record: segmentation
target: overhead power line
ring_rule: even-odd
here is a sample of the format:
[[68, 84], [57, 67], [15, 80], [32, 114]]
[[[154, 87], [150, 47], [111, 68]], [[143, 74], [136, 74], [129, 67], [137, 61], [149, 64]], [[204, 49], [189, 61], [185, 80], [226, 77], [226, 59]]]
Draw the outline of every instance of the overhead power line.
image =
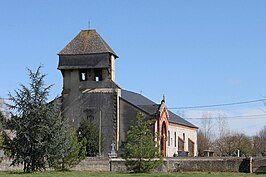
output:
[[250, 115], [234, 116], [230, 116], [226, 117], [228, 116], [214, 117], [193, 117], [183, 118], [186, 119], [213, 119], [226, 118], [231, 119], [235, 118], [248, 119], [262, 119], [266, 118], [266, 114], [260, 114], [256, 115]]
[[204, 108], [217, 107], [230, 106], [234, 105], [247, 104], [251, 103], [260, 102], [266, 101], [266, 99], [256, 99], [258, 100], [253, 100], [240, 102], [226, 103], [219, 104], [207, 105], [192, 106], [182, 107], [177, 107], [167, 108], [170, 109], [193, 109]]

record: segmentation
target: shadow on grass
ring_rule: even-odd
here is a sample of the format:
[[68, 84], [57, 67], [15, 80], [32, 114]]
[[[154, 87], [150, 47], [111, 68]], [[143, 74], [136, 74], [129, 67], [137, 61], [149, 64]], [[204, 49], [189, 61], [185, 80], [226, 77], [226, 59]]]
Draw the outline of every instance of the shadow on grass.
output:
[[266, 172], [256, 172], [253, 174], [260, 175], [265, 175], [266, 173]]

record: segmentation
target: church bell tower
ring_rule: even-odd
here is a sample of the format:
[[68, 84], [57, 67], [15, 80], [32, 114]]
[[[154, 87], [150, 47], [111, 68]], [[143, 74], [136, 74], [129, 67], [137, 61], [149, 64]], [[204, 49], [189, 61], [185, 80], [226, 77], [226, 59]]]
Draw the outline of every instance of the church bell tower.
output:
[[58, 69], [61, 71], [63, 79], [62, 104], [61, 108], [62, 110], [62, 115], [70, 120], [70, 121], [75, 127], [79, 126], [82, 119], [90, 119], [102, 132], [104, 141], [102, 145], [104, 150], [98, 154], [105, 155], [111, 150], [111, 144], [113, 143], [117, 144], [119, 137], [119, 97], [121, 93], [119, 86], [115, 82], [115, 61], [118, 57], [116, 54], [95, 30], [82, 30], [70, 43], [65, 46], [63, 50], [59, 54], [59, 62]]

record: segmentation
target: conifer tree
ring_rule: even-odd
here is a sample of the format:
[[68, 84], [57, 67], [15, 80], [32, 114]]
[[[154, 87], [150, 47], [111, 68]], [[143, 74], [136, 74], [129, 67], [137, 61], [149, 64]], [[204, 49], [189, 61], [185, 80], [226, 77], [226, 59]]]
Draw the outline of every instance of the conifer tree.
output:
[[[12, 115], [7, 127], [16, 135], [13, 139], [6, 135], [4, 143], [7, 150], [10, 154], [12, 161], [11, 165], [16, 165], [23, 164], [24, 168], [24, 172], [29, 172], [46, 169], [47, 166], [56, 167], [56, 162], [67, 157], [72, 157], [73, 151], [77, 151], [80, 150], [77, 148], [73, 150], [72, 143], [75, 143], [74, 134], [70, 136], [71, 129], [69, 127], [67, 121], [64, 121], [60, 114], [60, 107], [56, 101], [47, 104], [47, 99], [51, 86], [52, 85], [46, 86], [44, 82], [45, 75], [40, 72], [41, 67], [40, 65], [35, 73], [28, 69], [30, 82], [28, 87], [22, 84], [20, 89], [15, 90], [15, 95], [9, 94], [9, 98], [13, 104], [9, 106], [14, 110], [14, 115]], [[70, 166], [77, 164], [71, 162]], [[73, 161], [73, 159], [68, 159], [68, 162]], [[61, 149], [64, 153], [59, 153]], [[56, 161], [54, 157], [57, 157]]]
[[[99, 130], [95, 125], [92, 120], [88, 119], [90, 118], [85, 119], [85, 118], [81, 120], [80, 126], [77, 131], [78, 133], [79, 141], [85, 141], [83, 140], [85, 137], [86, 141], [86, 156], [91, 156], [89, 157], [95, 156], [98, 154], [99, 150]], [[102, 134], [101, 137], [101, 142], [102, 146], [101, 147], [101, 151], [103, 151], [103, 140], [104, 138]]]
[[76, 130], [69, 125], [67, 121], [66, 121], [64, 122], [63, 122], [61, 127], [57, 127], [59, 128], [61, 133], [58, 133], [57, 136], [52, 137], [55, 139], [53, 145], [55, 146], [51, 147], [51, 152], [49, 155], [49, 165], [57, 170], [67, 170], [73, 167], [86, 157], [86, 147], [85, 149], [86, 140], [82, 139], [79, 143], [78, 138], [78, 137], [76, 133]]
[[147, 172], [155, 168], [160, 165], [162, 161], [162, 157], [159, 152], [159, 149], [154, 140], [154, 138], [152, 134], [150, 129], [149, 122], [145, 120], [145, 115], [141, 113], [138, 113], [136, 119], [136, 123], [131, 126], [127, 136], [124, 148], [124, 154], [123, 156], [126, 160], [126, 164], [129, 170], [133, 170], [135, 172]]
[[56, 99], [51, 103], [50, 103], [53, 107], [52, 106], [52, 111], [50, 111], [50, 117], [54, 117], [56, 118], [52, 121], [53, 125], [51, 125], [51, 127], [49, 135], [49, 139], [50, 143], [49, 146], [49, 150], [47, 154], [47, 159], [49, 167], [51, 167], [57, 170], [59, 170], [63, 171], [68, 170], [76, 165], [82, 160], [86, 157], [85, 154], [85, 146], [86, 142], [83, 138], [79, 143], [76, 131], [69, 123], [68, 120], [62, 117], [60, 111], [60, 101]]
[[48, 116], [52, 109], [47, 104], [47, 99], [51, 86], [45, 86], [44, 81], [45, 76], [40, 73], [41, 65], [35, 73], [28, 69], [30, 82], [28, 87], [22, 84], [20, 89], [16, 90], [14, 96], [9, 92], [9, 97], [13, 104], [9, 106], [15, 111], [15, 115], [11, 117], [11, 125], [10, 129], [16, 134], [15, 138], [9, 140], [7, 146], [11, 149], [9, 149], [11, 154], [10, 156], [13, 160], [11, 165], [15, 165], [24, 164], [24, 172], [27, 172], [45, 169], [45, 158], [49, 150], [48, 141], [47, 137], [49, 137], [50, 129], [52, 124], [49, 116]]

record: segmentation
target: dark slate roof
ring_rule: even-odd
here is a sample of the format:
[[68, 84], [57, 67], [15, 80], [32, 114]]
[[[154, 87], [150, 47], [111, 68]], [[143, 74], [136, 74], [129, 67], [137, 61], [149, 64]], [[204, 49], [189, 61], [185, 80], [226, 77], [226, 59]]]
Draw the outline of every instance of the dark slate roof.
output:
[[179, 116], [168, 110], [169, 116], [169, 122], [176, 123], [181, 125], [190, 126], [188, 127], [198, 128], [198, 127], [187, 121]]
[[[121, 95], [122, 99], [123, 99], [139, 108], [148, 113], [151, 115], [155, 115], [157, 112], [160, 106], [160, 104], [156, 104], [156, 103], [152, 101], [140, 94], [125, 90], [121, 90]], [[168, 110], [169, 116], [169, 122], [187, 126], [195, 128], [197, 128], [196, 126], [185, 120], [179, 116]]]
[[152, 116], [156, 115], [159, 109], [160, 105], [158, 104], [154, 104], [152, 105], [137, 105], [139, 108], [148, 113]]
[[151, 105], [156, 104], [156, 103], [141, 95], [137, 93], [125, 90], [121, 90], [121, 97], [127, 101], [135, 105]]
[[81, 30], [79, 34], [62, 50], [60, 51], [59, 55], [71, 55], [86, 54], [105, 53], [109, 53], [113, 54], [116, 58], [118, 57], [116, 54], [110, 47], [96, 31], [97, 30]]

